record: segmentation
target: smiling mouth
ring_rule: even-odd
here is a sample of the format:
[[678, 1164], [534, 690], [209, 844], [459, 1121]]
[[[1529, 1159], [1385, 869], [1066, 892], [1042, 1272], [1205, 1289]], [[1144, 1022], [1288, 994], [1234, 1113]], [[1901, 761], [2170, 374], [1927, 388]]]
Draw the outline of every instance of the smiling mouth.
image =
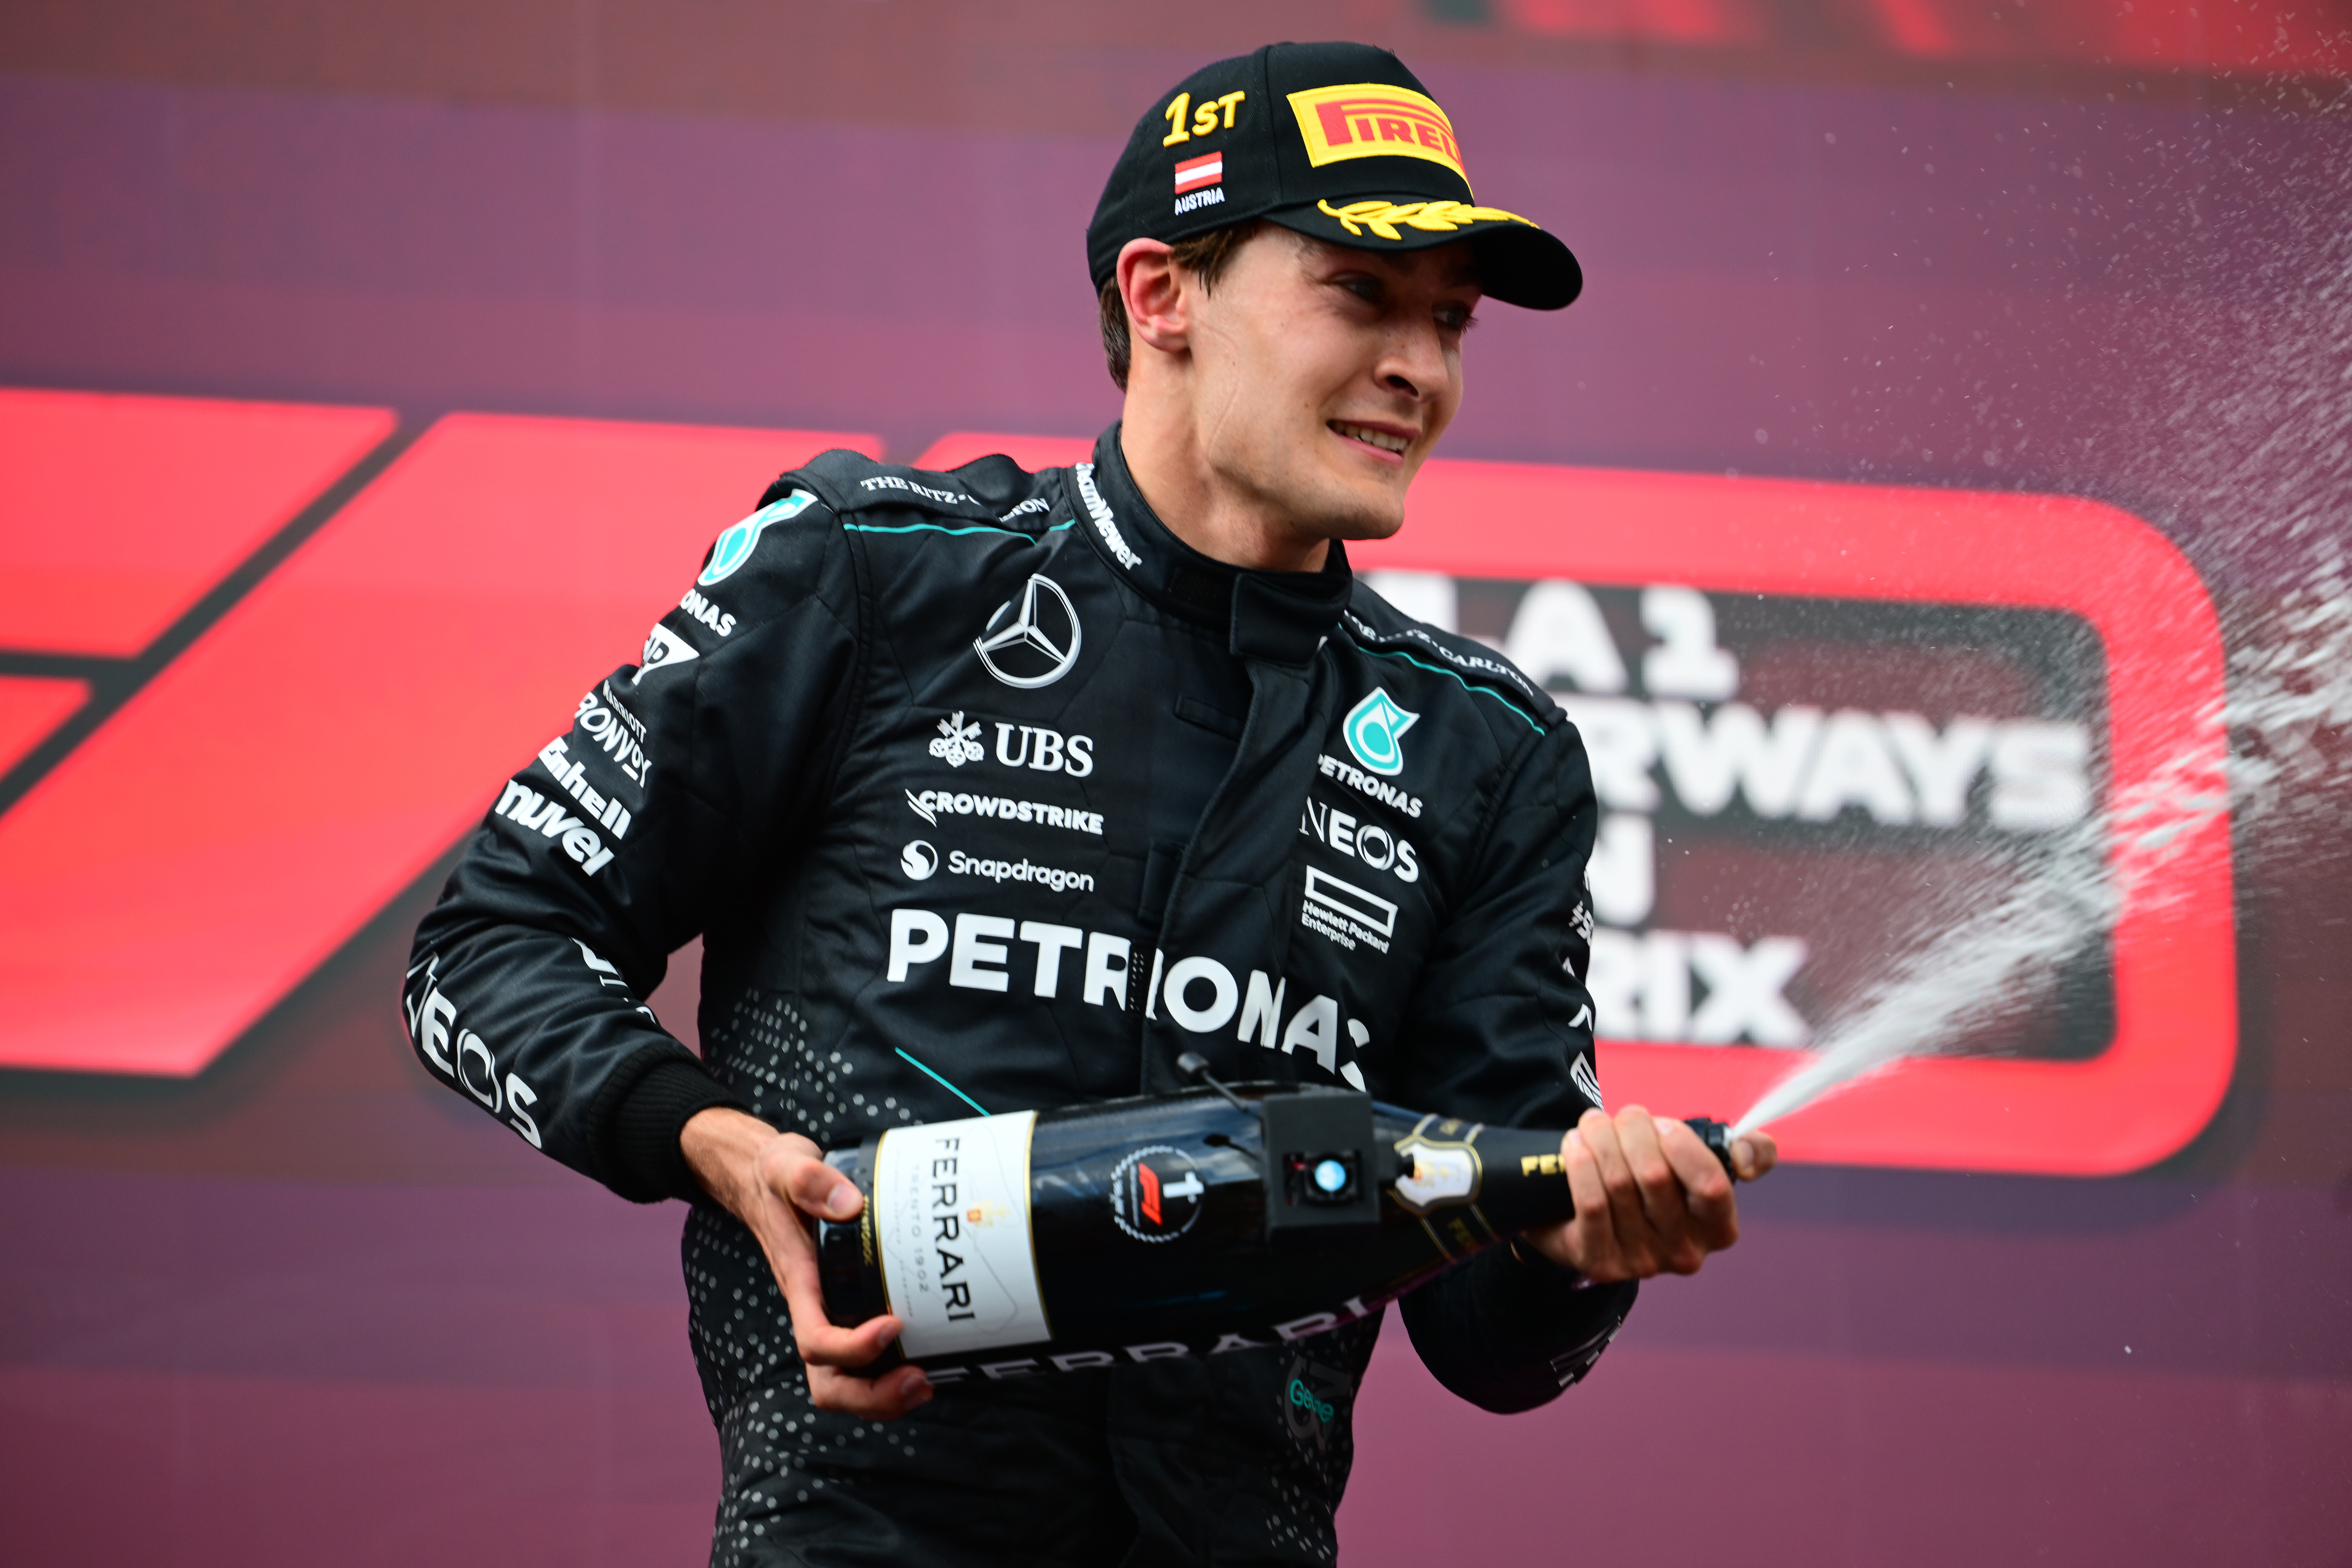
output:
[[1412, 443], [1410, 437], [1392, 434], [1359, 425], [1334, 420], [1327, 422], [1328, 428], [1344, 437], [1359, 441], [1391, 454], [1402, 455], [1408, 450]]

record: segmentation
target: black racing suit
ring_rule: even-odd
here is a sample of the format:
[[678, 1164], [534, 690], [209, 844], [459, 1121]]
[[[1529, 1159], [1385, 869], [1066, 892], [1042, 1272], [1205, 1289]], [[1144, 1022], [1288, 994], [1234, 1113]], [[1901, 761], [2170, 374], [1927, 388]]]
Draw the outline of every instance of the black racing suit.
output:
[[[1032, 475], [996, 457], [938, 475], [830, 452], [771, 486], [759, 512], [721, 534], [694, 586], [652, 631], [642, 666], [619, 669], [582, 698], [573, 723], [506, 786], [418, 935], [404, 1002], [420, 1058], [541, 1149], [633, 1200], [692, 1202], [683, 1244], [695, 1351], [725, 1458], [714, 1562], [1327, 1563], [1352, 1448], [1349, 1416], [1378, 1318], [1274, 1350], [977, 1385], [952, 1384], [908, 1418], [882, 1425], [814, 1410], [778, 1289], [750, 1232], [701, 1194], [678, 1150], [683, 1123], [704, 1107], [732, 1104], [835, 1148], [895, 1125], [1176, 1089], [1176, 1057], [1199, 1050], [1223, 1078], [1355, 1085], [1397, 1104], [1500, 1124], [1565, 1127], [1595, 1102], [1582, 879], [1597, 815], [1581, 742], [1547, 695], [1485, 647], [1406, 619], [1353, 578], [1340, 548], [1318, 574], [1242, 572], [1192, 552], [1154, 518], [1127, 474], [1114, 426], [1088, 464]], [[1497, 1248], [1402, 1301], [1418, 1352], [1448, 1386], [1492, 1410], [1525, 1409], [1556, 1395], [1597, 1357], [1633, 1297]], [[673, 952], [699, 933], [705, 945], [698, 1060], [642, 1006]]]

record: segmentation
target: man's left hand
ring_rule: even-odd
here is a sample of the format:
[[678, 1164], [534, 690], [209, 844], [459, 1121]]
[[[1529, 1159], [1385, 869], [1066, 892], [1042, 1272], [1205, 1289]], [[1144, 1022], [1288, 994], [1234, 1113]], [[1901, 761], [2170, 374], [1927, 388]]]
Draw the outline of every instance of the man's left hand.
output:
[[[1664, 1271], [1696, 1274], [1708, 1255], [1734, 1246], [1739, 1234], [1734, 1185], [1715, 1153], [1685, 1123], [1630, 1105], [1612, 1116], [1591, 1110], [1563, 1140], [1562, 1161], [1576, 1205], [1576, 1217], [1560, 1225], [1528, 1232], [1524, 1240], [1555, 1262], [1577, 1269], [1597, 1282], [1647, 1279]], [[1759, 1179], [1777, 1164], [1777, 1145], [1768, 1133], [1748, 1131], [1732, 1141], [1733, 1160], [1742, 1180]]]

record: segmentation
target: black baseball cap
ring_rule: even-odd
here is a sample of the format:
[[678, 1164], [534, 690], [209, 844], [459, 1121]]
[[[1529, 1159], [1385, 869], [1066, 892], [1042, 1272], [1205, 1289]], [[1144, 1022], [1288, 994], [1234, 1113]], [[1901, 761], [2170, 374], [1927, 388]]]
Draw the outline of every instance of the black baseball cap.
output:
[[1181, 82], [1139, 121], [1111, 174], [1087, 234], [1089, 274], [1097, 290], [1113, 276], [1121, 247], [1136, 237], [1171, 242], [1259, 217], [1337, 245], [1372, 250], [1415, 250], [1466, 239], [1474, 246], [1485, 295], [1529, 309], [1556, 310], [1573, 302], [1582, 289], [1581, 267], [1564, 243], [1524, 216], [1476, 204], [1450, 119], [1391, 52], [1362, 44], [1276, 43], [1203, 68]]

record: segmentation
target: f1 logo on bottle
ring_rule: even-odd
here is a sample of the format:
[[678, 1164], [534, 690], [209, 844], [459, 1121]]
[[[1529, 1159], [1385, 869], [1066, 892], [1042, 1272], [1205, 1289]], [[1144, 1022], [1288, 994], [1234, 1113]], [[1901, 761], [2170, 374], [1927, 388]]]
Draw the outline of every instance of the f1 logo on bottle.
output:
[[1115, 1170], [1110, 1183], [1113, 1217], [1119, 1229], [1134, 1239], [1149, 1242], [1171, 1241], [1187, 1232], [1198, 1218], [1206, 1189], [1191, 1157], [1171, 1146], [1154, 1144], [1129, 1154]]

